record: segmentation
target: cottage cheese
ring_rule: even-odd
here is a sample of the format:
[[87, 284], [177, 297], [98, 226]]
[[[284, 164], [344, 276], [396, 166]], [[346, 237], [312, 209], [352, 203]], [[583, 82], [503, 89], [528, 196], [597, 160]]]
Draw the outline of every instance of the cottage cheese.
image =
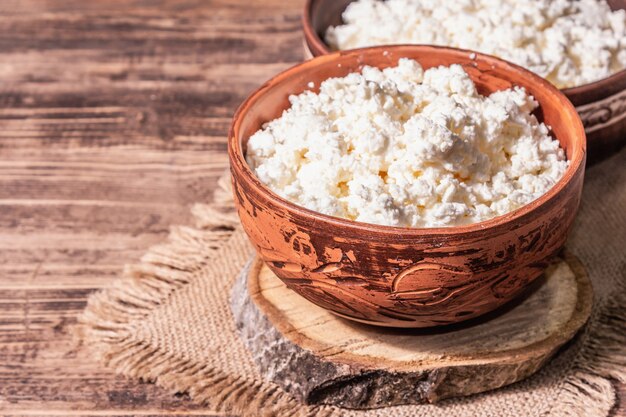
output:
[[626, 67], [626, 9], [613, 12], [605, 1], [591, 0], [395, 0], [357, 0], [349, 5], [343, 14], [344, 25], [329, 28], [326, 34], [327, 43], [336, 49], [347, 49], [374, 45], [408, 43], [444, 45], [474, 50], [494, 55], [518, 64], [546, 78], [560, 89], [585, 84], [605, 78]]
[[281, 196], [297, 204], [322, 213], [363, 222], [395, 226], [425, 227], [448, 226], [478, 222], [509, 212], [534, 200], [546, 192], [561, 178], [568, 164], [559, 143], [550, 137], [548, 128], [530, 113], [539, 104], [520, 87], [497, 92], [487, 97], [478, 94], [474, 83], [459, 65], [424, 70], [415, 60], [401, 59], [398, 66], [382, 70], [370, 66], [342, 78], [331, 78], [321, 83], [319, 93], [308, 91], [290, 97], [291, 107], [249, 138], [246, 159], [260, 180]]

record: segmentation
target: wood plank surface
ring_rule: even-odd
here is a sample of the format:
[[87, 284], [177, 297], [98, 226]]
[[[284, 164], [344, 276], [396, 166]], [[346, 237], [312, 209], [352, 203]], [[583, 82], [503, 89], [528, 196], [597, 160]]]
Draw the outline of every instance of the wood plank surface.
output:
[[227, 167], [226, 135], [232, 113], [244, 97], [272, 75], [302, 59], [300, 19], [303, 0], [1, 0], [0, 5], [0, 416], [217, 416], [215, 412], [193, 405], [186, 396], [177, 396], [151, 385], [119, 377], [95, 363], [73, 339], [70, 330], [90, 294], [117, 277], [125, 264], [137, 260], [148, 247], [165, 239], [170, 225], [188, 222], [190, 204], [209, 200], [218, 176]]
[[189, 222], [189, 205], [210, 199], [217, 177], [227, 168], [226, 135], [232, 113], [243, 98], [270, 76], [302, 59], [299, 15], [302, 2], [289, 1], [121, 0], [93, 1], [3, 0], [0, 4], [0, 416], [84, 416], [219, 415], [152, 385], [117, 377], [93, 361], [73, 339], [70, 330], [90, 294], [119, 276], [124, 264], [137, 260], [149, 246], [163, 241], [170, 225]]

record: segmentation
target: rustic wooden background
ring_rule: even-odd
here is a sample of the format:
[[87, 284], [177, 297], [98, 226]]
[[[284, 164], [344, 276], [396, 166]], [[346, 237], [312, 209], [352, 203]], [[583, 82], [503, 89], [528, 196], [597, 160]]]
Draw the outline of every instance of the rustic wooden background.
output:
[[227, 167], [226, 136], [230, 118], [239, 102], [268, 77], [302, 59], [300, 24], [301, 0], [0, 0], [0, 416], [80, 416], [217, 415], [190, 403], [185, 396], [176, 396], [152, 386], [117, 377], [97, 364], [74, 342], [70, 330], [90, 294], [117, 277], [125, 263], [136, 261], [148, 247], [165, 239], [169, 225], [188, 222], [191, 203], [209, 199], [218, 176]]
[[289, 0], [0, 0], [0, 415], [56, 416], [214, 414], [153, 386], [116, 377], [75, 346], [70, 330], [90, 294], [117, 277], [125, 263], [136, 261], [148, 247], [165, 239], [169, 225], [188, 222], [191, 203], [209, 200], [217, 178], [227, 167], [226, 134], [234, 109], [246, 95], [272, 75], [302, 59], [299, 13], [302, 2]]

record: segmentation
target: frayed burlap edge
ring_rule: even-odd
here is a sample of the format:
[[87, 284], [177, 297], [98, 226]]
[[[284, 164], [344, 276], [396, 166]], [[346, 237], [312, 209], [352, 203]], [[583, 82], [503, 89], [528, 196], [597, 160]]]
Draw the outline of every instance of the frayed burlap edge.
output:
[[84, 312], [80, 318], [77, 334], [81, 342], [88, 347], [103, 364], [126, 376], [152, 382], [174, 392], [186, 392], [196, 402], [210, 406], [214, 411], [251, 415], [332, 416], [332, 410], [315, 407], [304, 407], [277, 386], [263, 381], [253, 381], [245, 376], [234, 376], [204, 364], [184, 360], [136, 339], [128, 324], [140, 320], [160, 305], [166, 302], [172, 294], [201, 275], [208, 262], [241, 233], [237, 216], [233, 211], [229, 179], [226, 174], [219, 180], [213, 203], [206, 205], [198, 204], [191, 208], [197, 227], [172, 227], [167, 243], [153, 247], [142, 257], [140, 263], [126, 268], [121, 279], [113, 283], [110, 287], [91, 296]]
[[[146, 316], [154, 309], [168, 300], [173, 293], [199, 276], [208, 262], [240, 232], [238, 219], [233, 210], [229, 178], [227, 174], [219, 180], [213, 203], [207, 205], [197, 204], [191, 210], [197, 224], [195, 228], [180, 226], [172, 228], [167, 243], [153, 247], [142, 257], [140, 264], [125, 268], [123, 277], [108, 288], [91, 296], [86, 309], [80, 319], [77, 335], [105, 365], [124, 375], [152, 382], [171, 391], [188, 393], [194, 401], [211, 407], [216, 411], [246, 415], [283, 416], [327, 416], [340, 415], [340, 411], [329, 407], [304, 407], [277, 386], [263, 381], [253, 381], [245, 376], [234, 376], [212, 367], [173, 356], [134, 338], [128, 327], [129, 323]], [[593, 312], [590, 324], [579, 337], [568, 377], [560, 382], [558, 400], [543, 416], [548, 417], [595, 415], [588, 412], [604, 403], [609, 409], [618, 403], [613, 382], [626, 383], [626, 335], [624, 331], [626, 327], [626, 283], [620, 282], [618, 291], [602, 306]]]
[[626, 384], [626, 311], [624, 307], [626, 303], [626, 283], [621, 281], [616, 284], [615, 294], [593, 311], [588, 323], [579, 337], [576, 346], [577, 350], [567, 376], [560, 385], [558, 400], [544, 416], [557, 417], [592, 416], [598, 404], [607, 404], [607, 415], [612, 415], [614, 410], [619, 404], [617, 383]]

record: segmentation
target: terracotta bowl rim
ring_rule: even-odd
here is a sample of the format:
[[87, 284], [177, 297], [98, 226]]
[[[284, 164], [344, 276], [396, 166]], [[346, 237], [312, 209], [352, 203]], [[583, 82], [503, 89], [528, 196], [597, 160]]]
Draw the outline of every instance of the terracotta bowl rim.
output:
[[[311, 10], [314, 1], [320, 0], [306, 0], [304, 11], [302, 15], [302, 22], [305, 39], [305, 44], [311, 51], [312, 55], [316, 56], [316, 53], [330, 54], [338, 51], [332, 51], [326, 42], [322, 39], [313, 27]], [[568, 96], [573, 96], [584, 95], [591, 91], [598, 91], [606, 89], [618, 82], [626, 81], [626, 68], [625, 68], [605, 78], [576, 86], [559, 89]], [[387, 47], [395, 45], [407, 45], [405, 44], [392, 44], [388, 45], [378, 45]], [[489, 55], [484, 53], [481, 55]], [[417, 45], [424, 45], [422, 44], [414, 44]], [[476, 51], [469, 51], [477, 53]]]
[[569, 112], [575, 124], [569, 127], [574, 139], [573, 143], [572, 158], [568, 159], [569, 165], [563, 176], [549, 191], [530, 203], [508, 213], [480, 222], [456, 226], [438, 227], [421, 227], [391, 226], [368, 223], [327, 215], [299, 205], [281, 197], [260, 181], [249, 166], [243, 154], [243, 139], [239, 140], [240, 126], [249, 108], [261, 97], [275, 86], [296, 74], [308, 72], [319, 66], [333, 61], [344, 56], [382, 53], [392, 53], [403, 50], [410, 49], [427, 53], [451, 53], [462, 57], [474, 52], [455, 48], [424, 45], [409, 44], [371, 47], [334, 52], [330, 54], [319, 56], [296, 65], [276, 75], [256, 90], [242, 103], [234, 114], [228, 137], [228, 151], [233, 181], [245, 180], [255, 189], [274, 205], [278, 206], [289, 212], [310, 218], [313, 224], [317, 222], [369, 233], [400, 235], [404, 237], [447, 236], [481, 232], [517, 221], [537, 210], [548, 202], [558, 198], [561, 193], [585, 164], [586, 154], [586, 138], [584, 128], [576, 109], [562, 92], [547, 81], [532, 72], [514, 64], [486, 54], [476, 53], [475, 62], [480, 60], [508, 71], [520, 71], [532, 82], [560, 97], [563, 105], [562, 113]]

